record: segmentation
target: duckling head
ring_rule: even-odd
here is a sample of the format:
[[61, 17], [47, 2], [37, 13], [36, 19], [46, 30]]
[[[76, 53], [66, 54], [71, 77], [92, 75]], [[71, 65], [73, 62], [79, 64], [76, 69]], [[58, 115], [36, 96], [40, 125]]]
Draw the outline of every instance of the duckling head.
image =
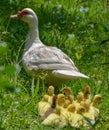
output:
[[85, 112], [88, 112], [89, 111], [91, 102], [89, 100], [85, 101], [84, 101], [79, 104], [85, 108]]
[[42, 99], [42, 101], [44, 101], [48, 102], [49, 96], [48, 95], [44, 95]]
[[54, 93], [54, 87], [53, 86], [49, 86], [48, 89], [48, 95], [53, 95]]
[[77, 113], [81, 115], [85, 112], [85, 108], [83, 106], [79, 106], [77, 109]]
[[70, 104], [67, 109], [68, 111], [74, 113], [76, 110], [76, 106], [74, 104]]
[[90, 98], [90, 93], [91, 89], [90, 91], [90, 85], [89, 87], [88, 85], [84, 87], [84, 98], [86, 99]]
[[102, 100], [102, 96], [99, 94], [98, 94], [94, 96], [93, 102], [100, 102]]
[[57, 97], [56, 104], [60, 105], [64, 104], [65, 100], [65, 95], [63, 94], [58, 94]]
[[70, 87], [65, 87], [60, 90], [60, 91], [65, 94], [65, 96], [71, 95], [72, 93], [72, 91]]
[[84, 100], [84, 96], [83, 92], [79, 92], [77, 96], [77, 102], [79, 102], [79, 103]]
[[64, 105], [63, 107], [66, 108], [70, 105], [68, 104], [71, 104], [69, 100], [65, 100]]

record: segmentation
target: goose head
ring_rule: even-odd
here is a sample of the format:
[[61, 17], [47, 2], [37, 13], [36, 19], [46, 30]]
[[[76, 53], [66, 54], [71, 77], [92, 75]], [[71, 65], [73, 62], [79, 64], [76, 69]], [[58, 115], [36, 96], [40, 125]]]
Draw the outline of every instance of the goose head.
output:
[[27, 24], [31, 27], [33, 27], [35, 26], [33, 25], [38, 26], [38, 20], [37, 16], [33, 10], [29, 8], [24, 8], [24, 9], [20, 11], [16, 14], [15, 15], [11, 15], [10, 18], [14, 18], [12, 19], [17, 18], [18, 18], [23, 21], [27, 23], [29, 23]]

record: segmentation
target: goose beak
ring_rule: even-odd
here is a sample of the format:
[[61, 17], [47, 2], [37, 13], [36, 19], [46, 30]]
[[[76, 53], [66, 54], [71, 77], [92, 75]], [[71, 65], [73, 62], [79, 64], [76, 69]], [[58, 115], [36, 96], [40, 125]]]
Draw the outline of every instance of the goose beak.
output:
[[11, 19], [18, 18], [18, 14], [14, 14], [16, 15], [11, 15], [10, 17]]
[[11, 19], [18, 18], [22, 18], [22, 17], [24, 13], [23, 11], [18, 11], [18, 13], [14, 15], [11, 15], [10, 17]]

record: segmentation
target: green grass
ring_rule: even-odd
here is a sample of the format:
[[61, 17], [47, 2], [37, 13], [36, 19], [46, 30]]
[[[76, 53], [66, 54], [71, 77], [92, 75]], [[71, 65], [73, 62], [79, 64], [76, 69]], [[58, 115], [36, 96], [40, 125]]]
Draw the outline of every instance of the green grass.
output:
[[[63, 86], [67, 85], [71, 87], [74, 95], [76, 96], [79, 91], [81, 91], [84, 86], [88, 84], [91, 88], [91, 93], [92, 97], [96, 94], [102, 94], [103, 100], [99, 105], [100, 112], [99, 119], [100, 122], [96, 125], [95, 129], [105, 130], [109, 128], [109, 106], [108, 108], [109, 101], [108, 97], [109, 97], [108, 91], [109, 91], [109, 42], [109, 16], [108, 14], [109, 10], [106, 4], [106, 0], [102, 1], [102, 0], [97, 1], [93, 0], [92, 1], [74, 0], [57, 0], [52, 2], [49, 0], [41, 0], [37, 1], [33, 0], [24, 1], [4, 0], [1, 2], [0, 0], [0, 40], [1, 38], [0, 45], [0, 129], [7, 130], [15, 130], [19, 129], [26, 130], [61, 130], [58, 127], [54, 128], [42, 126], [40, 118], [37, 111], [37, 104], [46, 90], [42, 84], [37, 83], [36, 86], [35, 92], [32, 96], [31, 91], [32, 78], [27, 75], [22, 66], [21, 59], [23, 51], [25, 40], [25, 36], [28, 30], [28, 26], [21, 21], [17, 20], [10, 20], [10, 14], [14, 14], [25, 7], [29, 7], [35, 10], [38, 16], [39, 20], [39, 25], [40, 37], [43, 42], [47, 45], [57, 46], [59, 48], [69, 55], [72, 59], [81, 72], [87, 74], [90, 78], [89, 80], [83, 79], [79, 79], [65, 83]], [[80, 7], [89, 7], [89, 10], [86, 12], [80, 12]], [[71, 128], [69, 125], [67, 128], [63, 128], [62, 130], [70, 130]], [[80, 128], [81, 130], [85, 130], [87, 128]], [[62, 86], [59, 87], [62, 88]]]

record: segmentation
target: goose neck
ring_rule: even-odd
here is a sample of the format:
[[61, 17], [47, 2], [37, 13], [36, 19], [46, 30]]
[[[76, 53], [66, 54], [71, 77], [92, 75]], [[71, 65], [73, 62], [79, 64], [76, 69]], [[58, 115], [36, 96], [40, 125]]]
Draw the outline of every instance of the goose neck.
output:
[[34, 45], [38, 44], [42, 44], [42, 43], [39, 38], [39, 33], [37, 28], [32, 28], [34, 27], [30, 28], [30, 30], [28, 34], [26, 39], [25, 50], [27, 50]]

